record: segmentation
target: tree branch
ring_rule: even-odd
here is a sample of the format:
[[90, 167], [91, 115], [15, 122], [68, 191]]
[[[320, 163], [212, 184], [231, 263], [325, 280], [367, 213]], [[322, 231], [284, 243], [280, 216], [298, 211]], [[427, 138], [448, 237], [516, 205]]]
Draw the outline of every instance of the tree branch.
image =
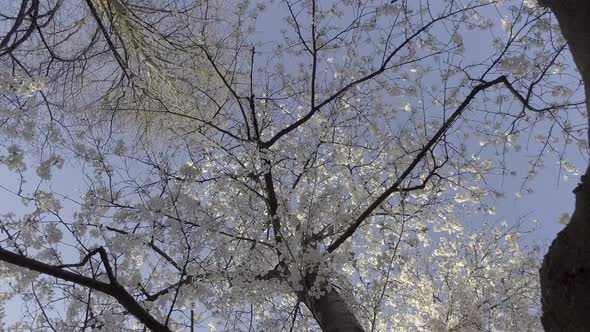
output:
[[366, 218], [370, 216], [374, 210], [392, 194], [400, 191], [400, 185], [415, 168], [418, 164], [435, 145], [463, 112], [479, 92], [497, 84], [507, 81], [505, 76], [501, 76], [489, 82], [482, 83], [473, 88], [469, 94], [455, 111], [421, 150], [410, 164], [404, 171], [396, 181], [359, 215], [351, 225], [346, 229], [342, 235], [329, 245], [328, 252], [334, 252], [343, 243], [354, 234], [356, 230]]
[[[474, 9], [478, 7], [485, 6], [486, 5], [479, 5], [468, 8], [463, 8], [449, 13], [436, 18], [423, 26], [411, 35], [393, 50], [385, 59], [379, 68], [371, 73], [349, 83], [317, 105], [312, 105], [311, 110], [304, 116], [290, 125], [281, 130], [269, 140], [262, 143], [263, 147], [268, 148], [275, 144], [279, 139], [288, 134], [311, 119], [321, 108], [330, 103], [342, 95], [351, 88], [378, 76], [388, 69], [388, 65], [396, 54], [415, 38], [422, 33], [429, 29], [433, 25], [439, 21], [470, 9]], [[315, 53], [312, 53], [315, 59]], [[313, 69], [315, 72], [315, 65]], [[314, 77], [311, 78], [315, 81]]]
[[34, 271], [99, 291], [114, 298], [131, 314], [147, 327], [153, 331], [160, 331], [165, 332], [172, 331], [162, 324], [146, 311], [125, 288], [116, 281], [109, 263], [104, 260], [108, 258], [105, 249], [101, 247], [93, 251], [99, 253], [107, 271], [110, 283], [107, 283], [62, 269], [60, 266], [54, 266], [0, 248], [0, 261], [19, 266]]

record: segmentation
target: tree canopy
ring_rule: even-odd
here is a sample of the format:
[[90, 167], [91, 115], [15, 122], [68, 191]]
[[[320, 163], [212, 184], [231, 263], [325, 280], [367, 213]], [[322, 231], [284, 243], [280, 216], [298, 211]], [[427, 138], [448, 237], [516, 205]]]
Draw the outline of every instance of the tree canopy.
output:
[[542, 249], [526, 238], [536, 226], [524, 217], [496, 218], [497, 202], [532, 192], [537, 174], [557, 162], [562, 173], [577, 176], [581, 172], [567, 159], [574, 154], [587, 154], [588, 138], [583, 84], [553, 13], [531, 0], [357, 1], [91, 0], [3, 1], [0, 11], [0, 142], [5, 173], [0, 185], [7, 202], [0, 209], [0, 300], [8, 317], [19, 305], [21, 318], [4, 317], [4, 327], [12, 331], [50, 330], [57, 331], [192, 331], [205, 328], [227, 331], [538, 331], [541, 327], [541, 302], [538, 272]]

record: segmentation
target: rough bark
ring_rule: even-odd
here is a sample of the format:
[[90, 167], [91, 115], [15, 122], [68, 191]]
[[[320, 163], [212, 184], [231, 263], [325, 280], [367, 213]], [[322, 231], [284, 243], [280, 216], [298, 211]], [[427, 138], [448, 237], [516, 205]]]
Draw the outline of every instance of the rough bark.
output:
[[330, 291], [318, 298], [305, 295], [300, 297], [309, 310], [312, 312], [316, 320], [320, 326], [323, 332], [364, 332], [363, 328], [342, 296], [337, 291], [332, 288]]
[[[576, 199], [575, 210], [568, 225], [557, 235], [544, 259], [540, 272], [543, 310], [542, 322], [546, 331], [590, 331], [590, 165], [580, 183], [574, 191]], [[547, 7], [555, 14], [563, 34], [569, 46], [576, 64], [584, 80], [586, 100], [590, 98], [590, 0], [545, 0], [538, 3]], [[587, 102], [587, 115], [590, 115], [590, 107]]]
[[541, 276], [543, 311], [542, 322], [546, 331], [590, 331], [590, 197], [590, 177], [588, 174], [582, 177], [582, 183], [575, 189], [576, 201], [575, 210], [570, 222], [563, 231], [561, 231], [553, 242], [545, 258], [540, 272]]
[[[357, 319], [354, 312], [348, 305], [345, 299], [332, 287], [327, 287], [326, 281], [316, 284], [317, 272], [311, 270], [303, 280], [303, 290], [295, 292], [298, 298], [311, 312], [323, 332], [364, 332], [365, 330]], [[318, 298], [310, 294], [310, 290], [315, 288], [314, 285], [320, 289], [322, 289], [324, 294]]]

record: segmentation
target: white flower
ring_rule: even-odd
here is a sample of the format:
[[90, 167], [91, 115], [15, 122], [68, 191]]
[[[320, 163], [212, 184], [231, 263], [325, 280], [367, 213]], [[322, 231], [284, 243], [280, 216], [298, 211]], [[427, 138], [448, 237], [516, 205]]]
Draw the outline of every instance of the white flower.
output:
[[406, 103], [403, 107], [402, 105], [402, 109], [406, 112], [411, 112], [412, 110], [412, 106], [408, 103]]
[[32, 96], [35, 92], [45, 90], [47, 85], [47, 80], [43, 77], [24, 77], [15, 76], [9, 73], [0, 73], [0, 94], [12, 96]]
[[35, 200], [37, 207], [41, 210], [47, 210], [55, 212], [59, 211], [62, 207], [61, 203], [56, 199], [52, 193], [45, 192], [41, 191], [37, 191], [35, 195]]
[[201, 169], [195, 165], [192, 161], [188, 161], [180, 168], [179, 173], [180, 176], [188, 180], [193, 180], [197, 178], [201, 173]]
[[14, 170], [25, 171], [26, 169], [26, 165], [24, 161], [24, 153], [21, 148], [16, 145], [12, 145], [7, 148], [8, 155], [4, 156], [1, 160], [10, 170]]
[[558, 222], [563, 225], [567, 225], [569, 222], [571, 218], [569, 214], [568, 213], [564, 213], [559, 217], [559, 221]]
[[51, 244], [59, 242], [62, 239], [63, 235], [61, 230], [53, 223], [49, 223], [45, 228], [45, 230], [47, 238], [48, 243], [52, 243]]
[[51, 157], [43, 161], [37, 169], [36, 172], [39, 177], [44, 180], [50, 180], [52, 175], [51, 170], [52, 166], [54, 166], [60, 169], [63, 167], [64, 161], [62, 157], [56, 155], [52, 155]]
[[511, 23], [508, 17], [504, 17], [501, 21], [501, 24], [503, 29], [507, 34], [510, 33], [511, 27]]
[[537, 5], [537, 1], [535, 0], [523, 0], [524, 5], [530, 8], [535, 8]]

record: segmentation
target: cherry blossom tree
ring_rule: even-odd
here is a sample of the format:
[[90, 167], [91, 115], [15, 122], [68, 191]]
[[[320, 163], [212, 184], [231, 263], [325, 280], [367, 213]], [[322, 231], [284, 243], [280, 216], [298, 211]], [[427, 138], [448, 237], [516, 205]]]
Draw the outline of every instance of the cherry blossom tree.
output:
[[[199, 328], [253, 331], [536, 331], [540, 329], [539, 248], [525, 239], [532, 227], [516, 216], [504, 223], [494, 216], [496, 203], [508, 195], [502, 181], [519, 182], [518, 195], [526, 195], [534, 186], [534, 178], [547, 163], [558, 162], [563, 172], [576, 175], [579, 171], [567, 161], [568, 154], [587, 150], [587, 124], [579, 120], [584, 110], [581, 83], [569, 59], [567, 45], [550, 11], [529, 1], [291, 1], [213, 1], [117, 0], [9, 2], [0, 11], [4, 36], [0, 41], [1, 134], [4, 151], [1, 162], [16, 180], [1, 184], [7, 197], [18, 198], [22, 206], [4, 206], [0, 223], [1, 299], [5, 307], [22, 302], [22, 319], [5, 323], [10, 330], [194, 331]], [[528, 168], [510, 160], [527, 149]]]

